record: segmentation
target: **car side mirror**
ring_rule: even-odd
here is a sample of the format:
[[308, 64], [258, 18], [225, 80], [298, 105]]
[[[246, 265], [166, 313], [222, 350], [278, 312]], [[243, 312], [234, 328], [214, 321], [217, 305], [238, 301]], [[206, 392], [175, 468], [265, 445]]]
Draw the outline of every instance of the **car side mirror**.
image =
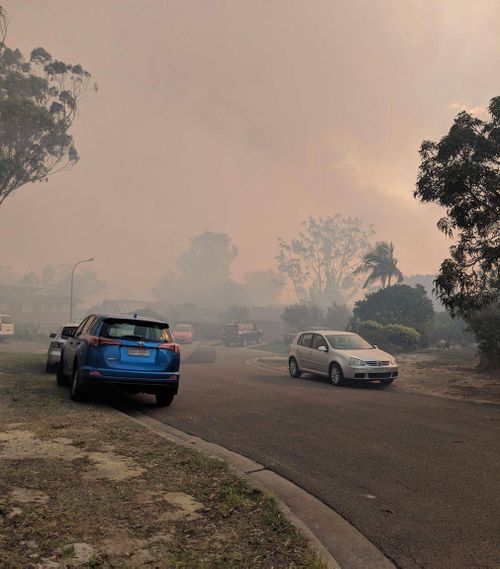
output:
[[318, 350], [322, 352], [328, 352], [328, 348], [326, 346], [322, 345], [323, 346], [319, 346]]
[[54, 338], [58, 335], [55, 333], [50, 333], [49, 336], [50, 338]]

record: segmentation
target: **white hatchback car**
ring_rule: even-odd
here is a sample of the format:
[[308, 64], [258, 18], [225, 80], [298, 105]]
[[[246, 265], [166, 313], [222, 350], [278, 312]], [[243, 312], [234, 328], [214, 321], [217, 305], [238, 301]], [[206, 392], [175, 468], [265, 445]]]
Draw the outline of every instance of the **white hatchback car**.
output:
[[55, 373], [58, 365], [61, 359], [61, 355], [62, 349], [68, 338], [73, 337], [74, 334], [80, 323], [76, 322], [74, 323], [67, 323], [60, 327], [56, 333], [51, 333], [49, 336], [51, 340], [47, 353], [46, 372], [49, 373]]
[[303, 372], [327, 376], [333, 385], [341, 385], [345, 380], [378, 381], [384, 385], [390, 385], [398, 375], [398, 368], [395, 358], [391, 355], [381, 350], [358, 335], [354, 333], [330, 330], [311, 330], [298, 333], [290, 346], [288, 366], [291, 377], [300, 377]]

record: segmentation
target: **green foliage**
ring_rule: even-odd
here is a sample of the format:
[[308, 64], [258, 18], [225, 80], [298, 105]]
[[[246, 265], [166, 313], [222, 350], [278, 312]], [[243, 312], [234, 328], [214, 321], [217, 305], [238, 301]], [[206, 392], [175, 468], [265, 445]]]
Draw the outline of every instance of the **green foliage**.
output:
[[436, 312], [429, 332], [429, 339], [431, 343], [435, 343], [441, 339], [447, 340], [448, 342], [457, 344], [470, 343], [472, 339], [471, 334], [467, 332], [466, 327], [467, 325], [465, 321], [459, 318], [452, 318], [447, 311]]
[[78, 111], [78, 101], [87, 89], [91, 75], [79, 65], [70, 65], [54, 59], [45, 49], [39, 47], [33, 50], [28, 61], [18, 49], [13, 50], [5, 46], [4, 40], [7, 29], [7, 18], [4, 9], [0, 10], [0, 204], [16, 190], [27, 183], [46, 180], [48, 176], [71, 166], [78, 161], [78, 154], [69, 131]]
[[412, 287], [400, 284], [389, 287], [369, 294], [362, 300], [356, 302], [353, 310], [354, 318], [361, 321], [372, 320], [384, 325], [391, 324], [399, 324], [414, 328], [421, 333], [426, 333], [432, 321], [434, 314], [432, 303], [423, 287], [419, 285]]
[[398, 324], [390, 324], [384, 325], [377, 322], [369, 320], [365, 321], [356, 321], [351, 324], [351, 330], [358, 333], [367, 340], [381, 348], [390, 351], [410, 351], [416, 349], [421, 341], [421, 335], [418, 331], [411, 327]]
[[364, 288], [377, 282], [381, 283], [382, 287], [391, 286], [391, 280], [394, 278], [399, 285], [403, 280], [403, 276], [401, 272], [397, 267], [397, 260], [394, 256], [394, 246], [392, 242], [382, 241], [378, 241], [373, 248], [364, 255], [360, 264], [354, 271], [355, 276], [369, 273], [362, 287]]
[[353, 274], [368, 246], [368, 240], [373, 233], [372, 229], [365, 229], [359, 219], [336, 214], [332, 217], [318, 218], [311, 217], [302, 224], [303, 230], [299, 232], [298, 236], [289, 242], [279, 239], [279, 253], [277, 257], [278, 269], [289, 278], [293, 285], [299, 302], [303, 304], [310, 302], [326, 307], [333, 302], [342, 305], [352, 297], [360, 287], [360, 277]]
[[437, 274], [416, 274], [412, 275], [404, 275], [404, 283], [410, 286], [421, 285], [425, 288], [427, 293], [433, 304], [433, 306], [436, 312], [442, 312], [444, 307], [442, 303], [437, 297], [434, 291], [434, 282], [436, 278]]
[[481, 367], [492, 369], [496, 369], [500, 368], [500, 305], [498, 304], [472, 314], [468, 320], [468, 327], [474, 334], [478, 342], [478, 346], [481, 353]]
[[152, 289], [153, 294], [160, 302], [192, 303], [199, 306], [208, 307], [225, 308], [236, 305], [243, 306], [247, 304], [248, 298], [243, 286], [233, 281], [230, 276], [231, 265], [238, 254], [238, 249], [231, 243], [231, 239], [227, 234], [207, 231], [192, 238], [189, 247], [181, 254], [176, 263], [176, 268], [169, 268]]
[[445, 306], [455, 315], [467, 316], [474, 312], [497, 302], [500, 296], [500, 96], [490, 100], [489, 109], [491, 120], [485, 121], [475, 118], [466, 112], [461, 112], [456, 118], [447, 135], [438, 142], [424, 141], [420, 150], [421, 162], [415, 196], [423, 202], [437, 203], [446, 209], [446, 215], [438, 221], [438, 228], [450, 237], [455, 235], [457, 242], [450, 249], [450, 257], [444, 260], [435, 283], [437, 294]]
[[315, 327], [323, 327], [333, 329], [342, 330], [346, 329], [349, 320], [350, 314], [349, 310], [344, 306], [333, 305], [324, 310], [316, 304], [296, 304], [294, 305], [286, 306], [281, 317], [284, 322], [294, 331]]

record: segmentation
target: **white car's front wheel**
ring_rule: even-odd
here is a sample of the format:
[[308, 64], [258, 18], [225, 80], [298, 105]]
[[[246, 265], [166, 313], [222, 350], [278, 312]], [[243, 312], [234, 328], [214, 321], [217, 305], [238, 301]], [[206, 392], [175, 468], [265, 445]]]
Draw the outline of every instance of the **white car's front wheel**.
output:
[[336, 363], [332, 363], [330, 366], [329, 371], [329, 378], [331, 383], [336, 386], [342, 385], [344, 383], [344, 379], [343, 372], [340, 366]]

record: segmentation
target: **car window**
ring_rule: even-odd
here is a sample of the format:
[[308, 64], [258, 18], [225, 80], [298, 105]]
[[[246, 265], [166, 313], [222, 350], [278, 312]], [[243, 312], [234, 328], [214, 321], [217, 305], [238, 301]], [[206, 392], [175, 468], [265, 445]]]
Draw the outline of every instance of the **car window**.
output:
[[299, 338], [298, 344], [302, 346], [309, 347], [310, 347], [312, 338], [312, 334], [308, 333], [304, 334]]
[[87, 325], [90, 319], [90, 317], [86, 317], [88, 318], [84, 319], [77, 329], [75, 333], [75, 337], [80, 336]]
[[61, 329], [60, 337], [63, 339], [67, 339], [74, 336], [75, 331], [77, 330], [77, 326], [66, 326]]
[[312, 348], [317, 349], [318, 349], [322, 346], [327, 348], [327, 344], [326, 341], [324, 337], [318, 334], [315, 334], [313, 338], [312, 347]]
[[345, 335], [333, 335], [327, 335], [328, 341], [332, 347], [332, 348], [341, 350], [346, 349], [374, 349], [374, 346], [365, 340], [357, 334]]
[[169, 343], [173, 341], [167, 325], [159, 322], [152, 322], [131, 320], [113, 319], [107, 319], [103, 321], [99, 335], [102, 337], [128, 340], [139, 340], [157, 342], [164, 342]]
[[89, 317], [86, 322], [86, 323], [81, 332], [80, 335], [84, 336], [90, 334], [97, 320], [98, 319], [94, 316], [89, 316]]

